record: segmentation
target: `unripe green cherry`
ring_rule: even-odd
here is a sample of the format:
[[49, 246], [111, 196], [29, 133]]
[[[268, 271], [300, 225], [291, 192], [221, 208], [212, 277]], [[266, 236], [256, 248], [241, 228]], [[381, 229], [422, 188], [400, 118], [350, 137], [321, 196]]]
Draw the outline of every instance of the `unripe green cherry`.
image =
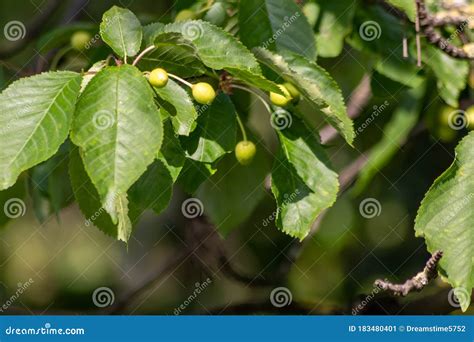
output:
[[235, 150], [235, 154], [236, 158], [241, 165], [249, 165], [252, 161], [255, 156], [256, 152], [256, 147], [254, 143], [250, 141], [240, 141], [236, 146]]
[[178, 13], [175, 18], [175, 22], [180, 22], [194, 19], [195, 18], [195, 14], [192, 10], [188, 9], [184, 9], [179, 12]]
[[284, 86], [288, 91], [293, 99], [293, 102], [298, 102], [300, 98], [300, 94], [299, 90], [291, 83], [287, 82], [283, 84]]
[[155, 68], [157, 69], [152, 70], [149, 76], [149, 81], [152, 86], [159, 88], [165, 87], [167, 84], [169, 79], [168, 74], [164, 69], [160, 68]]
[[199, 82], [201, 83], [194, 84], [192, 87], [192, 94], [195, 100], [199, 103], [204, 105], [208, 105], [212, 103], [216, 97], [216, 93], [212, 86], [210, 84], [203, 82]]
[[270, 92], [270, 100], [274, 105], [282, 107], [286, 106], [292, 99], [292, 97], [290, 93], [286, 87], [283, 84], [278, 85], [284, 95], [282, 95], [272, 92]]
[[85, 31], [77, 31], [71, 36], [70, 43], [72, 47], [76, 50], [81, 51], [85, 49], [87, 45], [91, 40], [92, 38], [91, 34]]
[[467, 122], [467, 128], [470, 130], [474, 130], [474, 106], [471, 106], [466, 109], [465, 114]]

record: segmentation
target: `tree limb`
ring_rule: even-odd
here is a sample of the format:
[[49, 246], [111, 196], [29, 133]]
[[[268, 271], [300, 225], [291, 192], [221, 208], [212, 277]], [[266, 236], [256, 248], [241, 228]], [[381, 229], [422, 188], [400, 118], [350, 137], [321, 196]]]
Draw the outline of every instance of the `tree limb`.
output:
[[375, 281], [374, 286], [381, 289], [384, 291], [392, 292], [391, 293], [396, 296], [405, 296], [414, 291], [420, 291], [434, 279], [437, 277], [437, 266], [443, 254], [442, 251], [435, 251], [427, 262], [423, 270], [413, 277], [407, 280], [402, 284], [394, 284], [387, 280], [383, 280], [379, 279]]

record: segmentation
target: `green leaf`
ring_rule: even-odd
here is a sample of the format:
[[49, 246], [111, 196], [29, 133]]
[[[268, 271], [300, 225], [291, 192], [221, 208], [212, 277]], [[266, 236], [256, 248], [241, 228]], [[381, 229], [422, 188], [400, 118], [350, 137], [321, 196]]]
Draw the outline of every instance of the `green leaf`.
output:
[[159, 160], [155, 160], [148, 168], [147, 170], [131, 188], [129, 191], [130, 205], [135, 207], [136, 211], [142, 212], [148, 209], [152, 209], [157, 215], [167, 207], [172, 195], [173, 183], [173, 179], [168, 169], [163, 162]]
[[117, 225], [113, 223], [111, 218], [102, 206], [100, 197], [95, 187], [89, 177], [86, 171], [78, 148], [72, 148], [69, 158], [69, 168], [70, 180], [74, 195], [81, 211], [86, 219], [84, 223], [87, 226], [94, 225], [106, 234], [114, 238], [118, 238], [118, 232]]
[[45, 162], [34, 167], [30, 173], [30, 192], [32, 196], [36, 216], [40, 222], [44, 222], [52, 213], [58, 215], [60, 211], [71, 203], [73, 199], [73, 195], [68, 175], [68, 169], [69, 159], [68, 161], [69, 150], [68, 141], [61, 146], [59, 151], [56, 155]]
[[241, 0], [239, 9], [240, 37], [243, 43], [250, 48], [258, 47], [258, 46], [272, 50], [283, 51], [289, 50], [306, 57], [311, 60], [316, 59], [316, 49], [314, 35], [313, 31], [306, 18], [301, 12], [297, 4], [292, 0]]
[[227, 153], [233, 151], [236, 141], [236, 112], [233, 104], [228, 96], [221, 93], [216, 98], [212, 104], [206, 108], [205, 106], [200, 109], [201, 114], [197, 122], [197, 127], [189, 137], [183, 139], [183, 146], [187, 153], [188, 158], [201, 162], [208, 163], [212, 163]]
[[169, 32], [171, 33], [162, 33], [155, 36], [155, 40], [148, 45], [154, 45], [155, 49], [144, 57], [141, 60], [138, 65], [142, 70], [152, 70], [157, 67], [164, 68], [167, 72], [176, 74], [185, 78], [202, 75], [206, 72], [206, 68], [200, 59], [196, 48], [191, 41], [187, 40], [180, 33]]
[[98, 191], [102, 204], [111, 216], [113, 222], [119, 223], [118, 238], [127, 242], [131, 230], [130, 221], [127, 217], [127, 191], [144, 172], [153, 161], [161, 145], [163, 133], [162, 123], [158, 110], [154, 104], [153, 93], [145, 78], [137, 68], [127, 65], [123, 65], [119, 67], [108, 67], [97, 74], [91, 81], [80, 98], [78, 105], [71, 135], [72, 142], [81, 148], [81, 154], [87, 172]]
[[281, 94], [281, 89], [273, 82], [265, 78], [263, 75], [244, 70], [235, 69], [231, 68], [226, 69], [232, 76], [236, 78], [237, 81], [241, 81], [247, 84], [258, 88], [268, 92], [273, 92]]
[[415, 2], [411, 0], [388, 0], [388, 2], [397, 8], [403, 11], [407, 15], [409, 19], [413, 22], [415, 21], [416, 13], [416, 9]]
[[319, 109], [320, 109], [325, 117], [344, 137], [349, 144], [352, 144], [354, 137], [353, 124], [347, 113], [342, 94], [337, 84], [327, 72], [315, 63], [293, 53], [287, 53], [283, 56], [272, 53], [266, 49], [257, 48], [255, 50], [257, 57], [261, 61], [297, 87], [303, 96]]
[[289, 235], [303, 240], [309, 233], [312, 225], [319, 214], [335, 202], [339, 188], [338, 175], [330, 168], [328, 158], [318, 140], [300, 119], [294, 116], [290, 127], [278, 132], [280, 147], [272, 171], [272, 191], [276, 199], [278, 208], [276, 223], [278, 228]]
[[107, 66], [107, 62], [106, 60], [102, 60], [93, 64], [90, 69], [89, 69], [87, 74], [84, 74], [81, 84], [81, 87], [80, 92], [82, 93], [85, 89], [89, 83], [96, 74]]
[[177, 181], [186, 193], [193, 195], [201, 184], [214, 174], [217, 170], [210, 164], [198, 162], [192, 159], [186, 158], [184, 165], [180, 174]]
[[197, 190], [196, 195], [203, 203], [205, 212], [216, 226], [219, 232], [225, 236], [229, 234], [232, 230], [247, 220], [257, 206], [265, 196], [264, 180], [270, 168], [268, 161], [263, 151], [264, 147], [258, 144], [257, 149], [257, 154], [251, 164], [246, 166], [240, 165], [233, 154], [225, 156], [217, 165], [218, 171], [211, 177], [206, 180]]
[[181, 33], [185, 38], [193, 43], [197, 50], [199, 57], [205, 65], [213, 69], [220, 70], [229, 68], [249, 71], [254, 73], [261, 74], [260, 68], [253, 54], [240, 42], [224, 30], [209, 23], [199, 20], [180, 22], [169, 24], [164, 28], [164, 32], [174, 32]]
[[165, 165], [169, 172], [172, 178], [173, 182], [175, 182], [180, 174], [183, 167], [186, 159], [185, 152], [182, 147], [177, 136], [176, 137], [171, 123], [168, 119], [164, 123], [164, 134], [163, 143], [160, 150], [158, 154], [158, 159]]
[[135, 15], [130, 10], [114, 6], [104, 13], [100, 27], [100, 33], [103, 41], [113, 49], [120, 57], [135, 56], [139, 51], [141, 46], [143, 33], [141, 24]]
[[164, 30], [165, 24], [159, 22], [155, 22], [144, 26], [142, 27], [143, 33], [143, 41], [144, 45], [143, 47], [145, 48], [154, 44], [157, 36], [161, 34], [163, 34]]
[[467, 79], [469, 72], [469, 65], [468, 61], [456, 59], [448, 55], [442, 51], [431, 45], [425, 45], [423, 51], [423, 53], [427, 56], [422, 60], [431, 67], [437, 79], [437, 85], [439, 94], [448, 105], [457, 108], [458, 106], [458, 100], [461, 92], [466, 86]]
[[361, 170], [357, 181], [353, 189], [355, 194], [360, 194], [367, 186], [376, 174], [386, 165], [391, 161], [398, 150], [402, 146], [418, 120], [422, 104], [422, 97], [424, 93], [423, 87], [411, 90], [404, 93], [400, 104], [383, 130], [384, 133], [382, 138], [370, 151], [366, 164]]
[[172, 80], [169, 80], [166, 87], [159, 88], [155, 87], [154, 89], [160, 98], [158, 101], [160, 104], [162, 109], [166, 110], [170, 117], [173, 124], [174, 129], [177, 134], [188, 136], [195, 127], [196, 126], [195, 121], [198, 115], [193, 102], [186, 91], [178, 84]]
[[0, 140], [2, 144], [0, 151], [0, 190], [5, 189], [13, 185], [21, 172], [53, 156], [67, 137], [70, 127], [79, 90], [81, 78], [79, 74], [71, 72], [50, 72], [19, 80], [10, 85], [7, 89], [0, 94]]
[[433, 184], [423, 200], [419, 209], [415, 223], [416, 236], [424, 237], [430, 253], [441, 249], [444, 254], [439, 264], [449, 283], [464, 296], [460, 302], [462, 310], [466, 311], [471, 302], [470, 298], [474, 284], [474, 213], [472, 209], [474, 205], [474, 130], [456, 146], [456, 156], [453, 163]]
[[316, 43], [318, 55], [322, 57], [336, 57], [342, 52], [346, 36], [350, 34], [352, 30], [352, 22], [357, 4], [358, 3], [352, 0], [339, 0], [335, 1], [319, 1], [320, 13], [318, 21], [318, 31], [316, 35]]

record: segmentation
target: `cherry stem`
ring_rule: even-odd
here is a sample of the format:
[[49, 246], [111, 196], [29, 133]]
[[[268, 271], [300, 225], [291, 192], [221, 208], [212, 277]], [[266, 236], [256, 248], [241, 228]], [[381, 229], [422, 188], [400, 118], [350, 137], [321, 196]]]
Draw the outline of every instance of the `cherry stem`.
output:
[[241, 119], [239, 115], [240, 114], [236, 114], [236, 118], [239, 125], [240, 129], [242, 133], [243, 139], [245, 141], [247, 141], [247, 135], [245, 129], [245, 128]]
[[152, 45], [143, 50], [135, 59], [132, 64], [134, 67], [146, 54], [156, 48], [154, 47], [156, 46]]
[[193, 87], [193, 84], [192, 84], [181, 78], [173, 74], [169, 73], [168, 72], [168, 76], [174, 79], [175, 79], [191, 88]]
[[255, 96], [262, 102], [269, 113], [271, 114], [272, 112], [271, 108], [267, 101], [261, 95], [255, 91], [246, 87], [238, 85], [239, 84], [232, 84], [232, 87], [238, 89], [242, 90], [254, 95]]

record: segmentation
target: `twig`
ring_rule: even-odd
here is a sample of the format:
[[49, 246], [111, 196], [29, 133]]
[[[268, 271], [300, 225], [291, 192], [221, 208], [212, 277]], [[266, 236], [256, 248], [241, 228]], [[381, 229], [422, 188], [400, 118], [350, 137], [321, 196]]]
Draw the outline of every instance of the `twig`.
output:
[[420, 30], [420, 10], [421, 4], [420, 6], [420, 1], [416, 0], [416, 11], [415, 22], [416, 38], [415, 36], [416, 41], [417, 61], [417, 66], [420, 67], [422, 66], [421, 57], [421, 49]]
[[426, 8], [424, 0], [416, 0], [417, 10], [417, 17], [419, 17], [419, 24], [421, 29], [425, 35], [427, 40], [430, 44], [434, 45], [451, 56], [455, 58], [464, 59], [471, 59], [469, 55], [462, 49], [452, 44], [446, 39], [441, 36], [435, 29], [434, 24], [435, 20], [433, 18], [428, 12]]
[[375, 281], [374, 286], [379, 288], [385, 291], [389, 291], [396, 296], [405, 296], [414, 291], [420, 291], [434, 279], [437, 277], [437, 266], [443, 254], [442, 251], [436, 251], [430, 258], [427, 262], [423, 270], [413, 277], [407, 280], [402, 284], [394, 284], [387, 280], [383, 280], [379, 279]]

